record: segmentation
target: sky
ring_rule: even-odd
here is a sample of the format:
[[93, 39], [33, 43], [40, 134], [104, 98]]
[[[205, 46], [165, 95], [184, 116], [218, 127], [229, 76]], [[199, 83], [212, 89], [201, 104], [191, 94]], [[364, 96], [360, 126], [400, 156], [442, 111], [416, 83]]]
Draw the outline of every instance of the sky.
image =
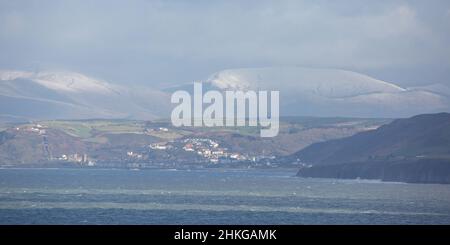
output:
[[150, 86], [161, 87], [207, 78], [210, 74], [225, 69], [274, 66], [294, 66], [344, 69], [363, 73], [404, 86], [444, 83], [450, 86], [450, 1], [445, 0], [417, 1], [374, 0], [310, 1], [176, 1], [152, 1], [136, 0], [126, 1], [98, 0], [94, 1], [0, 0], [0, 69], [51, 70], [67, 70], [79, 72], [116, 83], [125, 84], [144, 84]]

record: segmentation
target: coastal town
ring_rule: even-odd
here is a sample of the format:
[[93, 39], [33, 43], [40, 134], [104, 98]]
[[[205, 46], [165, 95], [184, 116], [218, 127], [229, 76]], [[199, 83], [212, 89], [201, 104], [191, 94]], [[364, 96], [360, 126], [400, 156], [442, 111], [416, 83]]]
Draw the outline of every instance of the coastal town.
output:
[[[238, 152], [231, 151], [227, 148], [222, 146], [219, 142], [209, 138], [204, 138], [191, 137], [177, 140], [150, 144], [145, 148], [124, 150], [124, 154], [114, 162], [111, 158], [107, 161], [103, 160], [97, 160], [85, 153], [80, 153], [64, 154], [52, 160], [65, 162], [69, 162], [88, 167], [102, 166], [114, 164], [115, 167], [118, 163], [122, 166], [137, 169], [141, 168], [168, 167], [194, 167], [198, 168], [230, 165], [235, 166], [272, 167], [276, 165], [270, 161], [277, 158], [274, 156], [254, 156]], [[163, 156], [173, 156], [166, 158]]]
[[241, 127], [230, 129], [221, 128], [211, 129], [175, 127], [168, 121], [110, 120], [99, 119], [91, 120], [63, 120], [33, 121], [8, 125], [0, 133], [1, 146], [0, 151], [0, 165], [6, 167], [19, 164], [23, 166], [101, 168], [126, 168], [133, 169], [166, 168], [186, 169], [193, 168], [257, 168], [302, 167], [302, 159], [295, 157], [287, 158], [285, 157], [312, 143], [347, 136], [361, 131], [372, 130], [384, 122], [383, 120], [360, 119], [331, 119], [299, 118], [282, 121], [280, 135], [272, 139], [266, 139], [259, 137], [258, 132], [249, 128]]
[[[276, 166], [275, 161], [276, 157], [272, 155], [253, 155], [231, 150], [218, 140], [207, 137], [185, 137], [138, 146], [123, 147], [118, 149], [109, 149], [100, 153], [88, 147], [83, 149], [71, 148], [67, 150], [61, 150], [54, 144], [49, 143], [49, 132], [59, 132], [38, 123], [32, 123], [26, 125], [14, 128], [15, 131], [27, 134], [33, 135], [41, 140], [42, 151], [48, 163], [61, 164], [83, 167], [123, 167], [136, 169], [151, 168], [165, 168], [169, 167], [182, 168], [187, 167], [191, 168], [216, 167], [224, 167], [228, 166], [241, 167], [272, 167]], [[171, 129], [167, 127], [154, 127], [143, 130], [145, 135], [151, 135], [157, 133], [170, 133]]]

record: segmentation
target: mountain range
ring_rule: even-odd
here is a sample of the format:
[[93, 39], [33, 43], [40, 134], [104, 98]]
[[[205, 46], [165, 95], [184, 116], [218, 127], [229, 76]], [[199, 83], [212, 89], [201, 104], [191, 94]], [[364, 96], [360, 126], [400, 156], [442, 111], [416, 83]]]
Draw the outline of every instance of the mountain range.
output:
[[450, 88], [441, 84], [435, 84], [423, 87], [404, 88], [394, 84], [376, 79], [356, 72], [334, 69], [316, 69], [297, 67], [272, 67], [268, 68], [258, 68], [227, 70], [213, 74], [206, 80], [215, 87], [224, 90], [232, 89], [271, 90], [280, 90], [280, 110], [282, 115], [303, 115], [323, 117], [329, 116], [340, 117], [386, 117], [391, 118], [406, 117], [423, 113], [432, 113], [444, 111], [448, 111], [450, 107]]
[[[270, 67], [266, 68], [231, 69], [217, 72], [204, 79], [205, 88], [223, 90], [280, 90], [280, 112], [282, 116], [359, 117], [377, 117], [392, 118], [405, 117], [423, 113], [432, 113], [450, 110], [450, 89], [446, 85], [436, 84], [420, 87], [405, 88], [355, 72], [333, 69], [317, 69], [297, 67]], [[50, 71], [33, 72], [14, 70], [1, 70], [0, 75], [0, 119], [14, 121], [53, 119], [81, 119], [96, 118], [119, 119], [141, 119], [168, 118], [172, 107], [170, 103], [171, 92], [180, 89], [190, 90], [192, 84], [181, 84], [165, 89], [155, 89], [148, 86], [130, 86], [115, 84], [74, 72]]]
[[35, 73], [23, 71], [0, 71], [0, 113], [3, 118], [12, 120], [35, 119], [62, 119], [111, 118], [153, 119], [162, 115], [165, 111], [169, 111], [168, 104], [164, 102], [170, 100], [166, 93], [148, 88], [138, 88], [113, 84], [77, 73], [69, 72], [39, 72]]

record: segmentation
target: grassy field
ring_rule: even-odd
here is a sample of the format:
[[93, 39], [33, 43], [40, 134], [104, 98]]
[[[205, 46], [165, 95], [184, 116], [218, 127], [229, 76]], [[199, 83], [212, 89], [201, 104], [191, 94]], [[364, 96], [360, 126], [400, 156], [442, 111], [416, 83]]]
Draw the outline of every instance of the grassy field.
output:
[[63, 131], [68, 134], [76, 137], [87, 138], [92, 137], [91, 132], [92, 128], [89, 124], [77, 121], [46, 121], [44, 122], [40, 122], [41, 125], [51, 128], [59, 129], [59, 130]]
[[176, 129], [172, 129], [168, 131], [160, 131], [156, 130], [152, 131], [146, 130], [147, 127], [145, 121], [135, 121], [113, 120], [101, 120], [71, 121], [63, 121], [56, 120], [52, 121], [43, 121], [38, 123], [42, 125], [51, 128], [58, 129], [72, 136], [82, 138], [87, 141], [100, 143], [106, 141], [102, 134], [123, 134], [127, 133], [138, 134], [145, 134], [164, 139], [175, 139], [190, 134], [190, 132]]
[[112, 133], [144, 133], [145, 126], [144, 122], [126, 121], [94, 120], [89, 120], [87, 121], [46, 121], [40, 122], [41, 125], [61, 130], [73, 136], [84, 138], [90, 138], [94, 136], [99, 132]]
[[[53, 120], [49, 121], [41, 121], [40, 124], [48, 127], [61, 130], [70, 135], [94, 142], [103, 142], [104, 140], [100, 135], [107, 134], [122, 134], [126, 133], [141, 134], [145, 134], [167, 140], [171, 140], [190, 135], [194, 133], [220, 131], [240, 134], [245, 135], [258, 135], [260, 131], [260, 127], [251, 127], [247, 126], [241, 127], [217, 127], [187, 128], [183, 127], [179, 128], [171, 127], [169, 122], [162, 122], [165, 127], [169, 127], [170, 131], [164, 131], [158, 130], [158, 126], [161, 122], [154, 122], [118, 120]], [[336, 127], [353, 127], [357, 126], [368, 127], [372, 125], [379, 125], [389, 121], [386, 119], [360, 119], [338, 118], [321, 118], [299, 117], [285, 118], [280, 122], [280, 133], [294, 133], [309, 128], [315, 128], [335, 126]]]

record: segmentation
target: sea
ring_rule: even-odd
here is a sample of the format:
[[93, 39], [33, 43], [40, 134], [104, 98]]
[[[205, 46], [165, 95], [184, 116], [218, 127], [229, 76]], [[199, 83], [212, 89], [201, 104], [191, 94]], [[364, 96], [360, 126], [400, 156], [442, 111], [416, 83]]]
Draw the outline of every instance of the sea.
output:
[[366, 180], [346, 180], [303, 178], [295, 177], [296, 171], [292, 169], [267, 169], [263, 170], [247, 169], [207, 169], [195, 170], [155, 169], [149, 170], [107, 169], [18, 169], [2, 168], [0, 172], [0, 224], [450, 224], [450, 185], [397, 183]]

